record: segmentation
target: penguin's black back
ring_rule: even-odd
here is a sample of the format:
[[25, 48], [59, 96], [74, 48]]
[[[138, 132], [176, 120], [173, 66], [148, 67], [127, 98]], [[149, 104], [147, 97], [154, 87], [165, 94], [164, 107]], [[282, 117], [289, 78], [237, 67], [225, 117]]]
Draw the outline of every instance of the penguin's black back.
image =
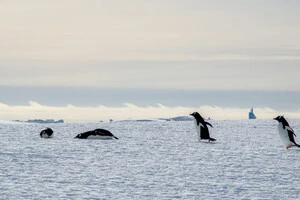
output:
[[208, 128], [206, 126], [206, 128], [202, 126], [200, 126], [200, 135], [201, 139], [210, 139], [209, 132]]
[[108, 136], [116, 138], [114, 139], [118, 139], [117, 137], [113, 135], [110, 131], [103, 129], [96, 129], [94, 130], [85, 132], [77, 135], [75, 138], [83, 139], [87, 139], [90, 136]]

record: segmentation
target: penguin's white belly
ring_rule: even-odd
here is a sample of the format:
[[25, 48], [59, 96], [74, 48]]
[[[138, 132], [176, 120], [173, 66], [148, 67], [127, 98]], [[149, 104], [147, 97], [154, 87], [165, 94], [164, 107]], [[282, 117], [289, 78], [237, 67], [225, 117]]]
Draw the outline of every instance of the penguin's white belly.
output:
[[95, 135], [91, 135], [86, 138], [88, 139], [95, 139], [108, 140], [112, 139], [112, 136], [105, 136]]
[[49, 136], [47, 134], [43, 134], [42, 133], [41, 138], [53, 138], [53, 134]]
[[197, 125], [197, 122], [195, 118], [194, 122], [197, 134], [198, 137], [198, 141], [201, 141], [200, 133], [201, 135], [200, 130], [200, 125]]
[[283, 127], [281, 123], [279, 124], [278, 125], [278, 130], [280, 138], [281, 139], [283, 143], [286, 148], [287, 149], [295, 145], [295, 144], [291, 142], [289, 138], [287, 129], [283, 129]]

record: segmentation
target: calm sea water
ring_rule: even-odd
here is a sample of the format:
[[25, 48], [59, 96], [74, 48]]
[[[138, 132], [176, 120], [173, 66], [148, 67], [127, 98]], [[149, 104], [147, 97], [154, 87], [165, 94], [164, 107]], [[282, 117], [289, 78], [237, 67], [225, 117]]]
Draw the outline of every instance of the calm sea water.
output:
[[[277, 132], [277, 122], [272, 120], [212, 121], [211, 136], [218, 140], [214, 143], [198, 142], [193, 122], [174, 122], [156, 121], [148, 122], [124, 121], [109, 123], [80, 123], [48, 124], [55, 132], [54, 138], [50, 139], [39, 138], [39, 133], [46, 125], [34, 124], [0, 122], [1, 149], [0, 154], [0, 199], [273, 199], [300, 199], [300, 148], [293, 148], [286, 150], [282, 145]], [[96, 128], [106, 128], [121, 139], [118, 140], [80, 140], [72, 138], [79, 133]], [[300, 120], [291, 119], [290, 124], [299, 135], [296, 139], [300, 144]]]

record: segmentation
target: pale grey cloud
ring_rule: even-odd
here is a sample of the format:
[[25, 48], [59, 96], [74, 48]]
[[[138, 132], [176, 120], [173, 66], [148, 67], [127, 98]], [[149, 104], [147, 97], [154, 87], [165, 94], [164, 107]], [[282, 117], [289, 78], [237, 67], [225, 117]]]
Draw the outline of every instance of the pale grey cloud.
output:
[[[253, 101], [259, 105], [258, 114], [268, 118], [284, 110], [291, 116], [298, 117], [298, 92], [290, 98], [283, 91], [299, 91], [300, 57], [300, 3], [296, 1], [268, 0], [264, 1], [254, 0], [227, 0], [191, 0], [187, 1], [177, 0], [91, 0], [87, 1], [79, 0], [11, 0], [0, 2], [0, 86], [4, 86], [1, 95], [0, 118], [8, 119], [49, 118], [65, 118], [71, 121], [82, 119], [88, 120], [105, 118], [158, 117], [181, 115], [194, 110], [199, 110], [216, 119], [234, 118], [244, 118]], [[203, 102], [203, 94], [197, 94], [201, 90], [211, 90], [215, 91], [230, 90], [281, 91], [278, 97], [273, 95], [265, 102], [264, 95], [255, 93], [258, 99], [248, 101], [240, 100], [238, 96], [210, 95], [220, 101], [215, 102], [213, 97]], [[108, 106], [96, 106], [104, 102], [102, 92], [93, 92], [99, 89], [106, 90], [105, 102], [112, 103]], [[196, 98], [190, 102], [186, 97], [180, 94], [193, 89], [196, 93], [184, 95]], [[119, 106], [127, 101], [139, 106], [126, 105]], [[166, 106], [153, 106], [154, 103], [165, 103]], [[173, 96], [171, 90], [176, 90], [180, 93]], [[9, 86], [20, 87], [16, 91]], [[29, 100], [33, 102], [43, 102], [26, 104]], [[85, 87], [88, 93], [82, 92]], [[79, 105], [70, 106], [74, 102]], [[285, 110], [287, 104], [289, 109]]]
[[231, 62], [200, 61], [202, 62], [192, 61], [184, 62], [105, 62], [87, 65], [87, 64], [70, 63], [66, 64], [54, 63], [42, 65], [38, 64], [34, 66], [20, 66], [17, 64], [1, 65], [0, 85], [29, 86], [62, 86], [83, 87], [106, 88], [130, 88], [161, 89], [178, 89], [201, 90], [290, 90], [299, 91], [299, 79], [300, 69], [297, 61], [273, 61], [247, 62], [241, 61]]
[[241, 90], [299, 90], [298, 67], [300, 63], [300, 25], [299, 3], [292, 1], [239, 1], [235, 0], [225, 1], [216, 1], [192, 0], [187, 2], [178, 0], [157, 0], [149, 1], [131, 0], [127, 1], [117, 0], [92, 0], [88, 1], [76, 0], [52, 0], [47, 1], [29, 0], [25, 2], [13, 0], [0, 2], [0, 21], [1, 25], [0, 40], [0, 85], [51, 86], [72, 86], [128, 88], [149, 88]]
[[[40, 1], [30, 0], [25, 2], [17, 1], [9, 1], [1, 2], [0, 13], [0, 21], [2, 25], [0, 55], [0, 59], [39, 60], [80, 61], [125, 60], [153, 60], [228, 59], [254, 58], [265, 59], [265, 53], [256, 55], [240, 53], [251, 49], [268, 52], [271, 48], [275, 53], [266, 57], [269, 59], [277, 59], [278, 54], [284, 49], [291, 49], [299, 48], [300, 44], [298, 37], [300, 30], [299, 22], [298, 3], [291, 1], [286, 2], [278, 1], [233, 1], [192, 1], [186, 2], [174, 0], [152, 1], [140, 1], [136, 0], [124, 1], [117, 0], [111, 1], [103, 0], [93, 1], [68, 0], [56, 1]], [[299, 55], [292, 52], [287, 55], [281, 55], [281, 59], [299, 59]], [[174, 49], [184, 49], [175, 53]]]

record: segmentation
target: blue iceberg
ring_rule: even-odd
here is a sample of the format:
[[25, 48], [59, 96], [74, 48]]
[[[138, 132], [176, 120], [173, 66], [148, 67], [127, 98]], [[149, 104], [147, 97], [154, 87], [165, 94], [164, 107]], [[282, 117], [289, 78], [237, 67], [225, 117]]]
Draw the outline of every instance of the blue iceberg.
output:
[[253, 111], [253, 106], [250, 110], [248, 117], [249, 115], [249, 119], [256, 119], [256, 117]]

